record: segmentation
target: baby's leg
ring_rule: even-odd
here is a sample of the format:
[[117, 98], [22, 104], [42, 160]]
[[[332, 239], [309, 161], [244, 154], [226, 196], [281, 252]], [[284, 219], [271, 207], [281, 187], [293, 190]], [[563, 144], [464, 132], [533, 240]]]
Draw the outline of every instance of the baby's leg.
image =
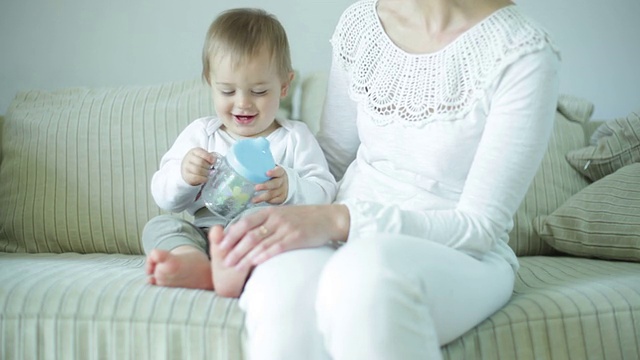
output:
[[214, 287], [217, 294], [224, 297], [239, 297], [249, 276], [251, 269], [246, 271], [239, 271], [234, 267], [228, 267], [223, 264], [224, 258], [228, 251], [219, 250], [218, 241], [223, 235], [223, 230], [221, 226], [213, 226], [209, 233], [209, 238], [212, 276]]
[[167, 215], [161, 215], [148, 222], [143, 231], [142, 237], [145, 253], [147, 253], [146, 266], [146, 271], [149, 276], [149, 284], [172, 287], [180, 287], [213, 290], [213, 285], [211, 275], [211, 263], [207, 255], [206, 234], [194, 225], [182, 219]]

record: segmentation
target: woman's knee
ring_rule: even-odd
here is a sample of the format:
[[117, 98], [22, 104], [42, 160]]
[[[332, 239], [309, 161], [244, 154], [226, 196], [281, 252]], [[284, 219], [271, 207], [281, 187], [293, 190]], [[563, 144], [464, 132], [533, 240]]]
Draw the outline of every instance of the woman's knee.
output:
[[309, 306], [308, 302], [312, 305], [321, 271], [334, 252], [329, 248], [315, 248], [289, 251], [274, 257], [254, 269], [248, 281], [240, 301], [240, 306], [246, 309], [251, 308], [263, 309], [271, 313], [282, 312], [286, 314], [291, 314], [295, 308]]
[[322, 312], [324, 307], [340, 302], [344, 305], [345, 302], [353, 304], [357, 301], [366, 301], [366, 297], [371, 296], [387, 287], [389, 282], [387, 278], [391, 273], [392, 267], [389, 262], [389, 242], [382, 239], [369, 239], [365, 241], [345, 245], [332, 257], [323, 270], [319, 284], [318, 293], [318, 310]]
[[281, 254], [256, 267], [250, 277], [240, 298], [239, 306], [246, 312], [245, 322], [249, 337], [249, 354], [260, 354], [261, 358], [277, 359], [286, 358], [284, 354], [299, 354], [295, 358], [309, 358], [309, 354], [316, 352], [322, 353], [322, 340], [316, 329], [314, 306], [319, 275], [326, 262], [334, 252], [331, 248], [317, 248], [315, 249], [295, 250]]

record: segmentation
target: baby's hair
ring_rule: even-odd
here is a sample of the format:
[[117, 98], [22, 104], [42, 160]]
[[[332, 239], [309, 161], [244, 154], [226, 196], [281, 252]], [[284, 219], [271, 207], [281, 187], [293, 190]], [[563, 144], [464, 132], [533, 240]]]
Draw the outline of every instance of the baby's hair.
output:
[[247, 8], [240, 8], [224, 11], [218, 16], [209, 27], [205, 40], [202, 58], [203, 66], [202, 77], [211, 85], [211, 61], [218, 56], [228, 56], [235, 60], [235, 66], [242, 63], [264, 51], [268, 52], [277, 69], [282, 80], [287, 82], [289, 74], [292, 70], [289, 44], [285, 30], [275, 16], [261, 9]]

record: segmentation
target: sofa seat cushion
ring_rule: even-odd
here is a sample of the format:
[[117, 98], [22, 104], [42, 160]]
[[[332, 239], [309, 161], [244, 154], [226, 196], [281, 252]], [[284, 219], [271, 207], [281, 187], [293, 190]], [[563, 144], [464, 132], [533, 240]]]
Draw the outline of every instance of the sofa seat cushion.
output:
[[[143, 256], [90, 254], [36, 254], [0, 253], [0, 359], [52, 358], [87, 358], [87, 354], [97, 354], [104, 359], [242, 359], [246, 336], [243, 326], [244, 315], [234, 300], [219, 297], [208, 291], [147, 286], [143, 268]], [[639, 335], [640, 323], [640, 264], [565, 257], [523, 257], [513, 297], [507, 305], [485, 321], [443, 349], [446, 359], [610, 359], [640, 357]]]
[[507, 305], [481, 324], [444, 348], [445, 359], [640, 359], [640, 264], [568, 257], [520, 257], [521, 267], [518, 273], [513, 297]]
[[147, 285], [143, 267], [145, 257], [132, 255], [78, 254], [74, 253], [51, 254], [0, 253], [0, 359], [84, 359], [89, 358], [112, 359], [239, 359], [242, 355], [243, 314], [237, 306], [237, 301], [220, 297], [210, 291], [158, 287]]

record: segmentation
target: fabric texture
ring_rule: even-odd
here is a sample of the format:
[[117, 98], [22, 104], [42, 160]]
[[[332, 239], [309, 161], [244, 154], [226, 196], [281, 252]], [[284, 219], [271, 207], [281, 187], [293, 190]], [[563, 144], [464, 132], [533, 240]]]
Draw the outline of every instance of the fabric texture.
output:
[[0, 170], [0, 252], [59, 252], [141, 254], [140, 233], [147, 220], [161, 213], [150, 196], [149, 183], [161, 156], [182, 129], [192, 120], [214, 112], [208, 88], [199, 79], [153, 86], [112, 88], [79, 88], [50, 91], [31, 91], [20, 93], [11, 104], [5, 120], [2, 145], [4, 158]]
[[[539, 51], [552, 45], [548, 35], [542, 28], [525, 17], [515, 5], [504, 7], [495, 12], [467, 31], [449, 46], [428, 56], [414, 56], [397, 47], [388, 37], [378, 19], [375, 0], [358, 1], [344, 13], [331, 40], [335, 56], [347, 67], [359, 70], [352, 73], [349, 91], [352, 96], [371, 117], [377, 125], [389, 124], [394, 121], [400, 121], [406, 126], [422, 126], [426, 123], [438, 120], [454, 120], [462, 118], [472, 109], [478, 99], [484, 98], [486, 88], [516, 60], [526, 54]], [[456, 79], [455, 83], [447, 83], [447, 79]], [[375, 41], [376, 46], [368, 46]]]
[[536, 257], [521, 257], [521, 266], [516, 279], [514, 293], [509, 303], [488, 319], [457, 340], [443, 348], [445, 360], [464, 359], [545, 359], [564, 360], [579, 359], [590, 360], [613, 359], [635, 359], [640, 353], [640, 338], [637, 333], [640, 328], [640, 282], [638, 278], [640, 264], [634, 263], [563, 257]]
[[[144, 256], [88, 254], [0, 254], [0, 358], [5, 359], [86, 359], [89, 354], [108, 359], [168, 360], [172, 359], [199, 360], [205, 358], [221, 360], [239, 360], [246, 356], [246, 333], [243, 327], [244, 316], [236, 300], [221, 298], [208, 291], [147, 286], [143, 268]], [[561, 257], [524, 257], [516, 278], [514, 293], [510, 303], [476, 327], [443, 348], [443, 355], [446, 360], [484, 359], [630, 359], [639, 354], [640, 300], [639, 263], [621, 262]]]
[[572, 197], [559, 208], [548, 216], [544, 216], [536, 218], [536, 230], [542, 239], [559, 251], [578, 256], [591, 257], [615, 260], [634, 261], [640, 261], [640, 163], [636, 163], [627, 166], [593, 183]]
[[509, 235], [509, 244], [518, 256], [545, 255], [557, 254], [555, 250], [539, 237], [534, 228], [534, 220], [537, 216], [550, 214], [563, 204], [568, 199], [590, 184], [566, 162], [564, 156], [568, 151], [580, 148], [585, 145], [585, 134], [583, 127], [589, 119], [593, 110], [593, 103], [581, 98], [562, 94], [559, 99], [553, 132], [546, 153], [528, 190], [514, 217], [514, 226]]
[[604, 122], [593, 134], [588, 146], [568, 152], [566, 156], [567, 161], [579, 172], [585, 176], [591, 181], [596, 181], [610, 174], [623, 167], [633, 163], [640, 162], [640, 110], [628, 114], [626, 117]]
[[146, 282], [143, 256], [112, 254], [16, 254], [0, 253], [0, 358], [5, 360], [34, 359], [80, 359], [193, 360], [209, 359], [238, 360], [243, 358], [244, 317], [235, 300], [221, 297], [210, 291], [149, 286]]
[[[172, 215], [165, 214], [152, 218], [145, 226], [141, 235], [141, 240], [145, 254], [150, 254], [155, 249], [170, 251], [180, 246], [188, 245], [198, 249], [203, 253], [208, 255], [209, 253], [207, 237], [207, 233], [200, 227], [189, 221]], [[219, 220], [221, 225], [225, 225], [224, 220]]]

